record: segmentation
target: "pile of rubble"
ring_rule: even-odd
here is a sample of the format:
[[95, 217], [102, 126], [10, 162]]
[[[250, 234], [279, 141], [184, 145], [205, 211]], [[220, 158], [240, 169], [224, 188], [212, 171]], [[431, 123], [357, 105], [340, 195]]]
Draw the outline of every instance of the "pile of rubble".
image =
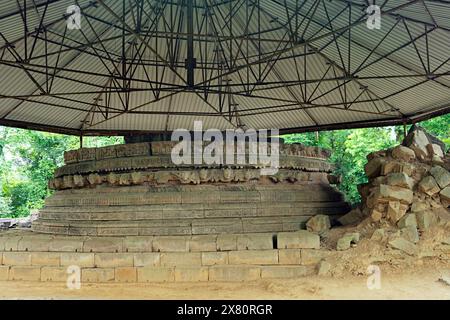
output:
[[[445, 154], [445, 144], [429, 134], [419, 127], [413, 126], [402, 144], [393, 148], [372, 153], [368, 155], [368, 162], [364, 169], [369, 179], [368, 183], [362, 184], [358, 188], [362, 198], [362, 202], [360, 206], [341, 218], [339, 222], [344, 225], [357, 225], [361, 229], [368, 225], [376, 227], [371, 236], [372, 241], [385, 241], [393, 248], [414, 256], [416, 249], [415, 244], [419, 242], [421, 233], [428, 229], [433, 225], [450, 226], [450, 213], [448, 209], [450, 204], [450, 174], [449, 170], [450, 160], [449, 153]], [[347, 250], [353, 243], [359, 242], [359, 234], [354, 232], [346, 234], [337, 241], [337, 250]]]

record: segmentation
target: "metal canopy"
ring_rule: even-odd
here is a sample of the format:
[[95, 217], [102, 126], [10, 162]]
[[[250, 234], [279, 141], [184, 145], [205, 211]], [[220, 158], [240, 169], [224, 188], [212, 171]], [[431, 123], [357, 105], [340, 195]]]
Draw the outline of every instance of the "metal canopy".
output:
[[[280, 128], [284, 132], [292, 132], [411, 123], [450, 111], [450, 0], [380, 0], [375, 2], [381, 9], [381, 29], [369, 29], [367, 25], [369, 1], [361, 0], [125, 0], [0, 0], [0, 125], [19, 127], [81, 135], [100, 134], [122, 134], [136, 132], [164, 132], [179, 128], [192, 129], [194, 120], [203, 120], [203, 128]], [[81, 29], [67, 28], [74, 18], [72, 4], [81, 9]]]

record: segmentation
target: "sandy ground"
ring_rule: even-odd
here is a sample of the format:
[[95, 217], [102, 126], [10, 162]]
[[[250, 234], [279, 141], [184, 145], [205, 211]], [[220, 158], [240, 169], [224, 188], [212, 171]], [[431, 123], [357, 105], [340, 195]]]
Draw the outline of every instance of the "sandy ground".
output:
[[184, 283], [150, 284], [86, 284], [79, 290], [68, 290], [63, 283], [0, 282], [0, 299], [168, 299], [172, 300], [179, 299], [205, 300], [212, 299], [238, 300], [243, 299], [349, 299], [439, 299], [450, 300], [450, 286], [443, 281], [439, 280], [442, 276], [446, 277], [450, 276], [450, 267], [443, 270], [434, 270], [424, 269], [384, 275], [381, 272], [381, 289], [368, 290], [367, 285], [367, 276], [350, 276], [339, 278], [311, 277], [294, 280], [278, 280], [241, 283]]

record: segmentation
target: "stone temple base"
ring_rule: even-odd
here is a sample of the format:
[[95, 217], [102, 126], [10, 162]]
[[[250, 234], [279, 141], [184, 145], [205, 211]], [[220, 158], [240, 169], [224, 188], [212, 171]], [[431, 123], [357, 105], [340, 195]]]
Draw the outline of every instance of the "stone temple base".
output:
[[261, 279], [288, 278], [296, 278], [317, 273], [317, 265], [327, 255], [327, 251], [320, 250], [320, 240], [318, 235], [303, 230], [298, 232], [191, 236], [179, 236], [97, 237], [86, 237], [41, 235], [30, 232], [9, 232], [0, 234], [0, 281], [42, 281], [67, 282], [69, 266], [78, 266], [81, 271], [81, 283], [127, 282], [131, 283], [158, 282], [239, 281], [249, 281]]

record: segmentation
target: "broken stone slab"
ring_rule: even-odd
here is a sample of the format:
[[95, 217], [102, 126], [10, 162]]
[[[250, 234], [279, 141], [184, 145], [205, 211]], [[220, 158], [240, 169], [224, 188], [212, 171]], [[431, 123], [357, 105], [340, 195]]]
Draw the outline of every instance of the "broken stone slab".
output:
[[425, 201], [415, 200], [412, 205], [411, 208], [411, 212], [414, 212], [412, 213], [423, 211], [429, 208], [429, 206], [427, 202]]
[[307, 248], [314, 249], [320, 249], [320, 236], [314, 233], [310, 232], [306, 230], [301, 230], [296, 232], [282, 232], [278, 233], [277, 238], [278, 249], [293, 249], [302, 248], [309, 249]]
[[347, 233], [337, 241], [337, 250], [340, 251], [346, 250], [350, 248], [352, 244], [356, 244], [358, 243], [360, 238], [360, 234], [358, 233]]
[[344, 226], [354, 224], [360, 222], [364, 217], [364, 215], [359, 207], [358, 207], [336, 220]]
[[415, 153], [413, 150], [407, 147], [400, 145], [395, 147], [391, 150], [393, 158], [404, 161], [410, 161], [415, 159], [416, 158]]
[[414, 180], [404, 173], [392, 173], [387, 176], [387, 184], [391, 186], [396, 186], [409, 189], [413, 189], [414, 185]]
[[402, 228], [400, 231], [400, 233], [401, 237], [413, 243], [415, 243], [419, 242], [419, 234], [417, 228], [413, 226], [407, 226], [409, 227]]
[[381, 184], [379, 188], [379, 193], [381, 198], [389, 200], [397, 200], [408, 204], [412, 203], [413, 199], [413, 192], [410, 190], [405, 188], [386, 185]]
[[313, 232], [320, 234], [321, 234], [329, 230], [331, 227], [329, 216], [325, 215], [317, 215], [311, 218], [310, 218], [306, 224], [306, 227], [308, 231]]
[[434, 178], [439, 187], [442, 189], [450, 185], [450, 174], [447, 170], [440, 166], [434, 166], [430, 171], [430, 173]]
[[380, 221], [383, 217], [383, 213], [381, 211], [374, 209], [373, 209], [371, 213], [371, 217], [374, 222], [376, 222]]
[[434, 176], [427, 176], [421, 180], [418, 186], [419, 191], [420, 191], [429, 195], [432, 196], [440, 191], [440, 189], [436, 181], [433, 177]]
[[416, 255], [418, 251], [417, 246], [413, 243], [401, 237], [399, 237], [389, 241], [389, 244], [392, 248], [400, 250], [408, 254], [409, 255]]

